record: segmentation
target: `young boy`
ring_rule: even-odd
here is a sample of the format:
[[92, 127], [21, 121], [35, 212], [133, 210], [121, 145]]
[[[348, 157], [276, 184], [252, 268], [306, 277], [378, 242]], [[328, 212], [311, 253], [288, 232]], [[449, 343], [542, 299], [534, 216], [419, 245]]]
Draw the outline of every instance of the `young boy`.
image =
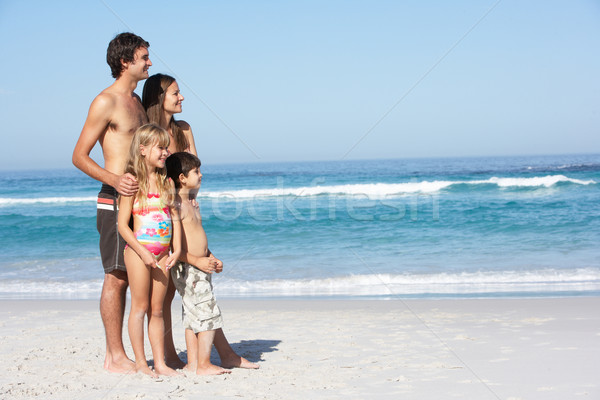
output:
[[[222, 262], [213, 256], [208, 248], [206, 234], [202, 226], [201, 216], [195, 199], [201, 183], [200, 160], [195, 156], [186, 152], [180, 152], [170, 155], [166, 162], [168, 176], [174, 181], [177, 192], [175, 201], [178, 208], [182, 226], [182, 253], [179, 264], [171, 268], [171, 276], [177, 290], [182, 297], [183, 315], [188, 361], [185, 369], [200, 375], [217, 375], [231, 372], [227, 369], [211, 364], [210, 359], [211, 349], [217, 330], [222, 337], [222, 317], [212, 291], [211, 274], [221, 272], [223, 268]], [[224, 366], [233, 366], [255, 369], [259, 366], [236, 354], [228, 345], [223, 350], [216, 346]]]

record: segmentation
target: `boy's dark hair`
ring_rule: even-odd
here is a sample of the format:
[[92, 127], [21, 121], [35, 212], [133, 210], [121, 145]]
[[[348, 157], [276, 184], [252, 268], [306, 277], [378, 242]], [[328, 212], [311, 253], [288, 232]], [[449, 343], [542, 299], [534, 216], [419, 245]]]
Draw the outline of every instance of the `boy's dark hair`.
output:
[[186, 152], [178, 152], [169, 156], [166, 161], [167, 172], [167, 176], [172, 179], [175, 184], [176, 188], [181, 188], [181, 183], [179, 180], [179, 175], [183, 173], [186, 178], [190, 171], [201, 166], [201, 162], [198, 157], [190, 153]]
[[122, 75], [123, 67], [120, 61], [129, 62], [134, 61], [134, 55], [136, 50], [141, 47], [147, 48], [149, 47], [149, 43], [140, 37], [132, 33], [125, 32], [117, 35], [109, 44], [107, 51], [107, 62], [111, 69], [112, 76], [116, 79]]

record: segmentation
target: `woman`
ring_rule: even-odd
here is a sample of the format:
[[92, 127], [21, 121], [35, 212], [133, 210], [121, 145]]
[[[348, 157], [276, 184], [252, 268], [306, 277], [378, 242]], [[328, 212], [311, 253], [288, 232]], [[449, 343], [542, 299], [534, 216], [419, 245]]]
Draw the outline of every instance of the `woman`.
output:
[[181, 94], [177, 82], [173, 77], [163, 74], [157, 74], [148, 78], [145, 83], [143, 90], [142, 103], [145, 109], [150, 123], [154, 123], [165, 129], [169, 133], [171, 140], [169, 147], [170, 154], [181, 151], [187, 151], [197, 156], [197, 153], [191, 127], [186, 121], [176, 121], [173, 114], [182, 113], [182, 102], [184, 98]]
[[[156, 124], [167, 130], [171, 139], [168, 149], [170, 153], [185, 151], [197, 155], [194, 139], [190, 125], [184, 121], [176, 121], [173, 115], [182, 112], [182, 102], [184, 98], [181, 94], [177, 82], [173, 77], [163, 74], [155, 74], [147, 79], [143, 87], [142, 103], [148, 116], [149, 122]], [[170, 281], [163, 308], [165, 329], [165, 356], [167, 365], [173, 368], [181, 368], [186, 365], [179, 358], [175, 348], [172, 335], [170, 306], [175, 294], [175, 288], [170, 279]], [[240, 356], [232, 349], [223, 332], [222, 327], [215, 331], [214, 343], [221, 360], [221, 366], [225, 368], [231, 368], [235, 367], [242, 368], [256, 369], [260, 366]]]

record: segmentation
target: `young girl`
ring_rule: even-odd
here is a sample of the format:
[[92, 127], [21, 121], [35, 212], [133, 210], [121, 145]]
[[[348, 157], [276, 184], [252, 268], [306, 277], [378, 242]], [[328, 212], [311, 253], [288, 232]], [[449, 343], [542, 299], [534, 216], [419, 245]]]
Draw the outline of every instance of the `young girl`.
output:
[[[173, 182], [166, 177], [165, 161], [168, 155], [169, 135], [165, 130], [154, 124], [145, 124], [137, 130], [132, 141], [126, 171], [137, 178], [139, 189], [136, 195], [130, 197], [121, 196], [119, 203], [118, 228], [121, 235], [127, 243], [124, 256], [131, 294], [131, 308], [128, 323], [129, 334], [135, 356], [136, 370], [152, 376], [163, 375], [177, 375], [178, 373], [166, 365], [164, 357], [164, 341], [165, 327], [163, 317], [163, 304], [169, 281], [169, 268], [175, 264], [181, 252], [181, 229], [176, 209], [172, 207], [175, 190]], [[144, 316], [148, 314], [148, 334], [154, 358], [154, 372], [150, 369], [145, 358], [144, 345]], [[129, 225], [130, 219], [133, 214], [133, 231]], [[173, 252], [168, 255], [172, 244]]]

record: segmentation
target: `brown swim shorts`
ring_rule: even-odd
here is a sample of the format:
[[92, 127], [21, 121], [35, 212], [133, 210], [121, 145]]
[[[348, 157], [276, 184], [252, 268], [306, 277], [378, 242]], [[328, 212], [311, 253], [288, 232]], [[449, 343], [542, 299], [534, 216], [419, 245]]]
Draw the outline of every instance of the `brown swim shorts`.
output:
[[97, 229], [100, 235], [100, 239], [99, 243], [101, 258], [105, 273], [109, 273], [115, 270], [126, 271], [124, 260], [124, 251], [126, 243], [119, 233], [117, 224], [118, 218], [118, 193], [113, 187], [103, 184], [97, 200]]

